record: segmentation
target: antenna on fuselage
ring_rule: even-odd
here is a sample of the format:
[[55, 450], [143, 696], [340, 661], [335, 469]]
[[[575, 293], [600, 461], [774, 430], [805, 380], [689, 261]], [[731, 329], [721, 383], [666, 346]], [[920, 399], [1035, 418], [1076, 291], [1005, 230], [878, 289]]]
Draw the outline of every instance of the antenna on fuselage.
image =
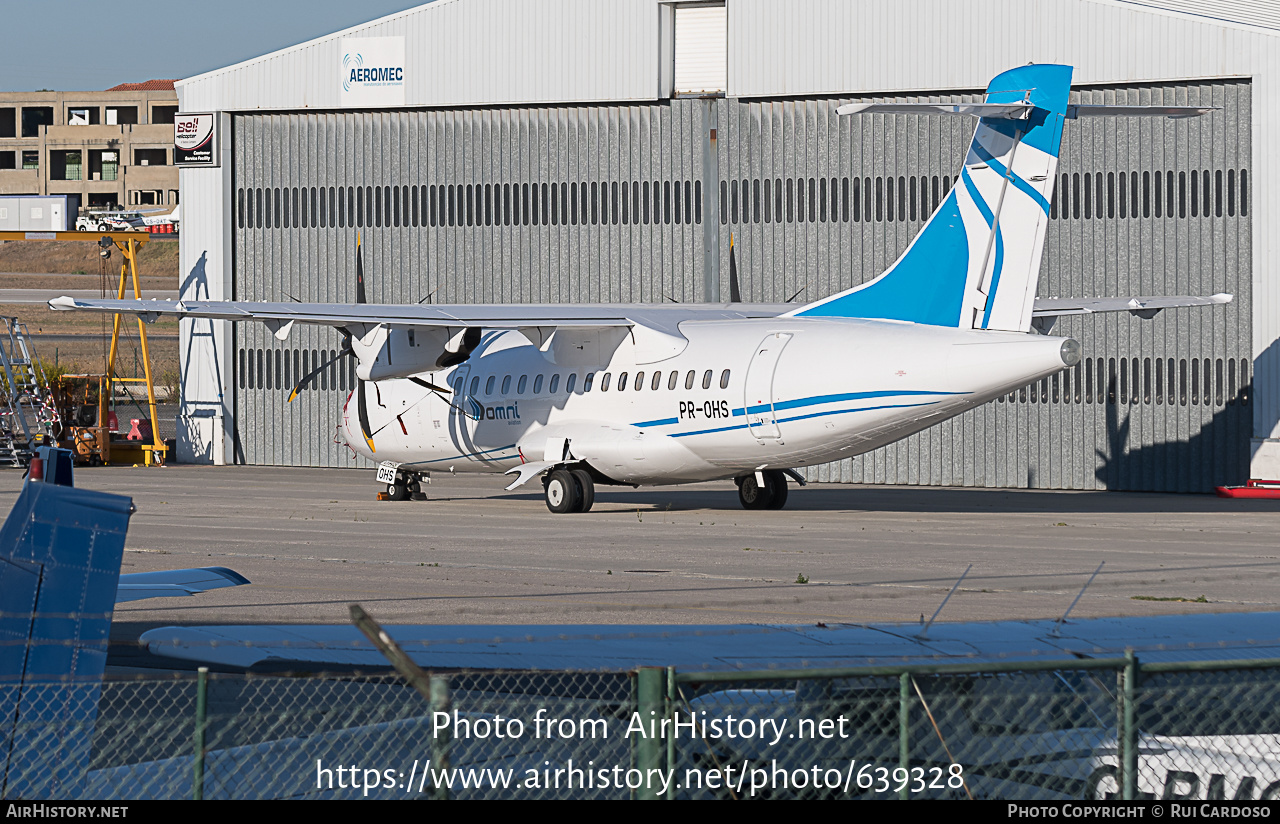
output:
[[923, 639], [927, 639], [927, 633], [932, 624], [972, 568], [971, 563], [953, 586], [935, 612], [916, 637]]
[[1055, 637], [1059, 635], [1060, 629], [1070, 613], [1101, 570], [1106, 561], [1102, 561], [1092, 574], [1063, 614], [1057, 621], [1051, 634]]

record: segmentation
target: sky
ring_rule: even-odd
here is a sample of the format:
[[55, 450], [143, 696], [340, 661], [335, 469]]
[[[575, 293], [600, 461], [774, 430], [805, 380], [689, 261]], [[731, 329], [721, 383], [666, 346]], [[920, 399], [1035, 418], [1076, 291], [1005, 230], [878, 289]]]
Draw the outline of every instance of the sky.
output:
[[0, 0], [0, 19], [5, 23], [0, 91], [31, 91], [45, 89], [64, 91], [104, 90], [121, 83], [160, 79], [181, 79], [236, 63], [423, 4], [424, 0], [177, 0], [111, 0]]

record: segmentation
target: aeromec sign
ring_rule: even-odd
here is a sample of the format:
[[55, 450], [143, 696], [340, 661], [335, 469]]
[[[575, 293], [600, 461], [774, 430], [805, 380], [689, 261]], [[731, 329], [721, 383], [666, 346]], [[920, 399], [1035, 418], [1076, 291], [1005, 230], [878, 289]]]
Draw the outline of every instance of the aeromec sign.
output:
[[398, 106], [404, 104], [405, 96], [404, 37], [371, 37], [367, 38], [342, 38], [340, 46], [340, 102], [345, 107]]

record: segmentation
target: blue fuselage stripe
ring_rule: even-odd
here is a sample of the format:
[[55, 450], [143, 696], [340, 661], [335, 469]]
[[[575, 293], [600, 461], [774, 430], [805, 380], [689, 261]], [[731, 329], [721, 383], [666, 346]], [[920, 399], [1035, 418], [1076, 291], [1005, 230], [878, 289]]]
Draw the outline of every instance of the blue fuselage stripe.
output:
[[[888, 409], [912, 408], [936, 404], [939, 401], [927, 401], [922, 403], [908, 404], [898, 404], [830, 410], [778, 419], [774, 423], [785, 423], [812, 418]], [[679, 438], [743, 429], [748, 429], [747, 423], [687, 432], [670, 433], [668, 437]]]

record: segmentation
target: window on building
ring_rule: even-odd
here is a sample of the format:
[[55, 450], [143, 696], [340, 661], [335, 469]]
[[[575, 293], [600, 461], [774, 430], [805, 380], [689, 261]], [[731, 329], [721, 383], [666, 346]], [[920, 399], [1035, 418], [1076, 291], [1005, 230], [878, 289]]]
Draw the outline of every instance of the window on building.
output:
[[90, 150], [88, 160], [89, 179], [97, 181], [114, 181], [118, 179], [119, 171], [119, 150]]
[[174, 124], [176, 115], [179, 107], [175, 105], [154, 105], [151, 110], [151, 116], [150, 123], [155, 124]]
[[143, 166], [162, 166], [167, 165], [167, 149], [160, 149], [153, 148], [149, 149], [134, 149], [134, 165]]
[[16, 168], [17, 156], [15, 151], [0, 151], [0, 170], [10, 170]]
[[40, 127], [52, 125], [54, 121], [54, 111], [52, 107], [23, 107], [21, 116], [22, 124], [22, 137], [38, 137]]
[[100, 109], [97, 107], [73, 107], [68, 107], [67, 114], [67, 125], [74, 126], [81, 126], [96, 125], [100, 123]]
[[132, 125], [138, 123], [138, 108], [135, 106], [108, 106], [105, 111], [105, 123], [108, 125]]
[[12, 107], [4, 107], [0, 109], [0, 138], [12, 138], [17, 136], [16, 127], [16, 109]]
[[84, 179], [82, 161], [83, 155], [80, 150], [55, 150], [49, 152], [50, 160], [50, 179], [54, 180], [75, 181]]

